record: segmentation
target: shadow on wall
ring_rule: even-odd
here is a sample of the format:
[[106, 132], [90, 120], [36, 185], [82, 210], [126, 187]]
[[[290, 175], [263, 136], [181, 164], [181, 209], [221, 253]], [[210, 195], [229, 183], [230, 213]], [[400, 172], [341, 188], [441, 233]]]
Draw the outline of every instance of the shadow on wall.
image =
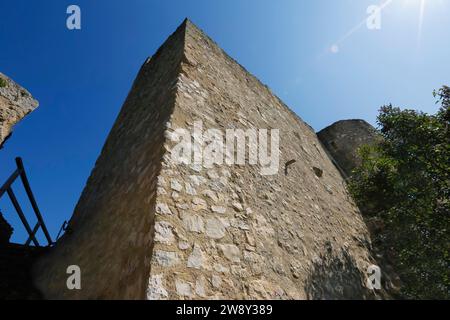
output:
[[306, 281], [306, 292], [308, 299], [317, 300], [345, 300], [366, 299], [371, 298], [368, 291], [362, 282], [365, 277], [357, 267], [355, 262], [347, 252], [342, 251], [340, 256], [323, 256], [314, 263], [311, 272]]

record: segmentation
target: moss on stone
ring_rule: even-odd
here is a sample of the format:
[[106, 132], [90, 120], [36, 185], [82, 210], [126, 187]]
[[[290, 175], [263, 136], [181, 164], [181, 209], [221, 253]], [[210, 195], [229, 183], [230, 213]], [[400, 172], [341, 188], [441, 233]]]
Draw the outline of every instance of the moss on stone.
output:
[[6, 79], [5, 81], [3, 78], [0, 78], [0, 87], [6, 87], [7, 85]]

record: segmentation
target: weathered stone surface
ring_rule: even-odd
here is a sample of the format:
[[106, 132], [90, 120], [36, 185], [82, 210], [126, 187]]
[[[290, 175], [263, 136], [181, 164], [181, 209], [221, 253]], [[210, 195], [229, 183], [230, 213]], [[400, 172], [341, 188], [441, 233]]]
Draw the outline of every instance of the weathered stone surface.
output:
[[156, 213], [167, 215], [171, 215], [172, 213], [170, 209], [166, 203], [157, 203], [156, 206]]
[[160, 275], [152, 275], [149, 279], [149, 281], [146, 294], [146, 298], [149, 300], [162, 300], [167, 298], [168, 294], [167, 290], [163, 287], [163, 275], [159, 274]]
[[175, 284], [176, 290], [178, 295], [182, 297], [191, 297], [192, 295], [192, 289], [191, 284], [179, 279], [177, 279], [175, 280]]
[[171, 186], [172, 190], [179, 192], [181, 191], [183, 187], [182, 187], [181, 183], [177, 180], [176, 179], [172, 179], [171, 182]]
[[184, 241], [180, 241], [178, 244], [178, 248], [181, 250], [186, 250], [190, 248], [191, 247], [189, 243], [190, 242]]
[[219, 272], [220, 273], [229, 273], [229, 268], [223, 266], [223, 265], [215, 263], [213, 267], [215, 271]]
[[220, 239], [224, 237], [226, 233], [226, 231], [225, 227], [222, 222], [222, 221], [216, 218], [211, 218], [213, 219], [208, 219], [206, 222], [206, 235], [211, 238], [216, 239]]
[[186, 182], [185, 184], [186, 192], [189, 195], [193, 195], [193, 196], [197, 195], [197, 193], [195, 189], [191, 184]]
[[153, 254], [153, 258], [155, 262], [159, 265], [163, 267], [171, 267], [177, 265], [179, 262], [179, 258], [177, 252], [171, 252], [159, 250], [155, 250]]
[[214, 274], [213, 276], [212, 274], [212, 277], [211, 282], [213, 287], [216, 288], [220, 288], [221, 284], [222, 284], [222, 280], [220, 276]]
[[207, 209], [207, 204], [205, 200], [197, 197], [195, 197], [192, 201], [192, 208], [194, 211], [198, 211]]
[[350, 176], [353, 169], [360, 164], [360, 159], [357, 152], [360, 147], [365, 144], [371, 144], [375, 142], [377, 138], [376, 130], [368, 123], [366, 121], [357, 119], [358, 120], [345, 120], [339, 121], [325, 128], [317, 133], [318, 137], [336, 164], [341, 170], [346, 178]]
[[207, 181], [204, 177], [196, 175], [191, 175], [190, 174], [189, 179], [193, 185], [197, 187], [200, 186]]
[[207, 296], [206, 289], [206, 278], [202, 275], [197, 278], [195, 286], [195, 292], [199, 297], [204, 298]]
[[228, 260], [232, 262], [239, 263], [240, 261], [241, 253], [239, 249], [236, 245], [230, 244], [219, 244], [218, 246], [223, 254]]
[[243, 211], [243, 209], [242, 205], [238, 202], [233, 202], [232, 204], [233, 208], [237, 211]]
[[170, 223], [162, 221], [160, 222], [156, 222], [155, 225], [155, 241], [158, 242], [166, 244], [170, 244], [174, 242], [175, 238], [172, 229], [173, 231], [173, 227]]
[[211, 206], [212, 213], [213, 212], [221, 214], [224, 214], [226, 212], [226, 208], [222, 206], [213, 206], [215, 205]]
[[198, 244], [195, 244], [192, 252], [188, 258], [187, 265], [187, 267], [192, 268], [199, 269], [202, 267], [205, 260], [204, 254], [202, 250]]
[[182, 219], [184, 228], [188, 231], [198, 233], [203, 233], [204, 231], [204, 222], [202, 218], [198, 215], [194, 214], [185, 214]]
[[32, 97], [30, 93], [5, 75], [0, 72], [0, 149], [1, 149], [5, 141], [11, 134], [13, 126], [28, 114], [38, 107], [38, 102]]
[[215, 192], [211, 190], [204, 190], [202, 194], [211, 200], [212, 200], [213, 203], [215, 203], [219, 201], [219, 198]]

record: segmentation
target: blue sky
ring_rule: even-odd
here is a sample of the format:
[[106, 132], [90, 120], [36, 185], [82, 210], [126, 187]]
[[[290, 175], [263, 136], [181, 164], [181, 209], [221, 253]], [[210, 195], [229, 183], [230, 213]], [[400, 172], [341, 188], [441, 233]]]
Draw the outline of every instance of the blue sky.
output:
[[[28, 89], [40, 101], [40, 107], [16, 127], [14, 134], [0, 153], [0, 182], [4, 181], [14, 169], [15, 156], [23, 157], [31, 184], [52, 236], [56, 235], [63, 221], [69, 219], [107, 135], [143, 61], [154, 52], [187, 16], [216, 41], [227, 52], [267, 85], [301, 117], [317, 130], [341, 119], [362, 118], [374, 124], [378, 108], [387, 103], [433, 113], [438, 109], [431, 94], [434, 89], [450, 82], [450, 44], [448, 40], [450, 29], [450, 0], [426, 0], [420, 39], [418, 35], [421, 0], [392, 0], [381, 13], [381, 30], [369, 30], [364, 23], [343, 41], [339, 41], [366, 18], [367, 7], [372, 4], [380, 4], [380, 0], [284, 0], [170, 1], [130, 0], [126, 1], [86, 0], [50, 0], [40, 1], [17, 0], [0, 2], [0, 70]], [[71, 3], [80, 6], [82, 15], [82, 30], [71, 31], [66, 28], [66, 9]], [[26, 240], [23, 228], [6, 200], [1, 199], [0, 207], [16, 229], [13, 240], [20, 242]], [[330, 47], [337, 44], [339, 48], [337, 53], [331, 52]]]

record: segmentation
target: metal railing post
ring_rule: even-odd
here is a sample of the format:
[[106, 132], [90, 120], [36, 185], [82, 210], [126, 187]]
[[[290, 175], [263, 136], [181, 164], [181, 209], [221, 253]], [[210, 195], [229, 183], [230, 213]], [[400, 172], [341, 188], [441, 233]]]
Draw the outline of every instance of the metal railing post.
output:
[[24, 168], [22, 160], [19, 156], [15, 159], [19, 172], [20, 172], [20, 176], [26, 192], [31, 203], [33, 209], [40, 225], [48, 242], [49, 247], [52, 243], [53, 243], [51, 239], [50, 235], [46, 227], [43, 219], [29, 184]]
[[22, 210], [12, 189], [11, 187], [7, 189], [7, 193], [15, 209], [18, 214], [20, 219], [33, 242], [36, 246], [40, 246], [38, 242], [34, 236], [33, 232], [30, 227]]

